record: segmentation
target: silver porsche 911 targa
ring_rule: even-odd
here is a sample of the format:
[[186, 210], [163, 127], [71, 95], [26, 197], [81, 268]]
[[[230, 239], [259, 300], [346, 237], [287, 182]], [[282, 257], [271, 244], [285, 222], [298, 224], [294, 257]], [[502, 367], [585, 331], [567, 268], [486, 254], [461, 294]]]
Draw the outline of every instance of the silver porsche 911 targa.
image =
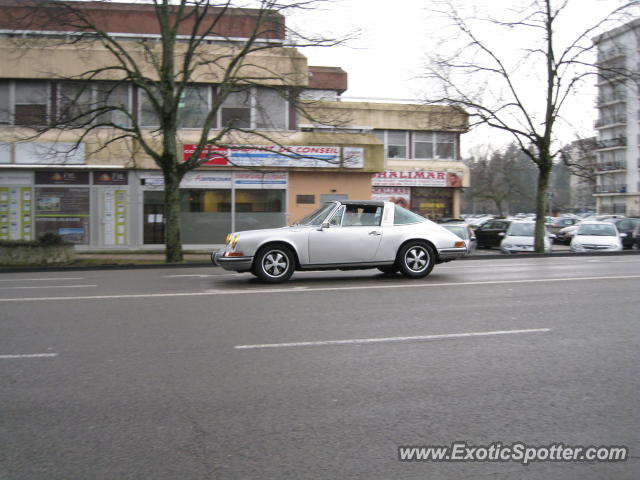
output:
[[295, 225], [287, 227], [236, 232], [228, 235], [225, 247], [211, 254], [213, 262], [227, 270], [239, 272], [250, 272], [266, 283], [278, 283], [287, 281], [295, 270], [361, 269], [376, 268], [385, 273], [400, 272], [409, 278], [421, 278], [427, 276], [436, 264], [465, 256], [467, 252], [464, 241], [443, 227], [391, 202], [373, 201], [335, 201], [326, 203]]

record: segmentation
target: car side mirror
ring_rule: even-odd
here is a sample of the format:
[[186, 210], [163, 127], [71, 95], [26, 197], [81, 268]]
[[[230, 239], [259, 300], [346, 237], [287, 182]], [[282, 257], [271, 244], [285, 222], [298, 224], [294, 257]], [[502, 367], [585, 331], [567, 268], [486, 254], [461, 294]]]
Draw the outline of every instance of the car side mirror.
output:
[[500, 232], [499, 231], [498, 236], [503, 237], [505, 236], [505, 232]]
[[620, 238], [624, 238], [628, 236], [627, 235], [626, 233], [620, 233], [619, 236]]
[[557, 235], [555, 234], [549, 234], [549, 238], [552, 239], [556, 239], [557, 237]]
[[330, 228], [330, 224], [327, 220], [327, 222], [323, 222], [319, 228], [318, 227], [318, 231], [322, 231], [322, 230]]

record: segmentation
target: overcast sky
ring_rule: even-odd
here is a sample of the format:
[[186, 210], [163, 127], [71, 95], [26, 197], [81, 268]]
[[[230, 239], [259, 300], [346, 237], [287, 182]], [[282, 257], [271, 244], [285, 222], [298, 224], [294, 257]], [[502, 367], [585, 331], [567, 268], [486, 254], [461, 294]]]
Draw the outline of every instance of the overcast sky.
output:
[[[345, 46], [322, 48], [303, 49], [310, 65], [339, 66], [348, 72], [349, 88], [343, 96], [344, 100], [368, 98], [405, 99], [422, 99], [422, 93], [430, 87], [418, 78], [424, 73], [427, 60], [426, 53], [434, 47], [434, 38], [442, 33], [442, 20], [436, 18], [429, 8], [434, 6], [434, 0], [333, 0], [320, 9], [294, 15], [287, 20], [289, 26], [306, 31], [322, 32], [328, 35], [342, 35], [357, 29], [360, 35]], [[587, 136], [595, 134], [593, 123], [596, 117], [594, 80], [579, 91], [571, 107], [564, 111], [570, 123], [561, 126], [560, 132], [565, 139], [570, 139], [576, 135]], [[602, 18], [606, 13], [620, 4], [620, 0], [572, 0], [566, 17], [568, 21], [562, 27], [562, 31], [590, 26]], [[511, 140], [493, 130], [483, 129], [463, 135], [463, 154], [468, 155], [481, 146], [489, 144], [499, 146]], [[499, 18], [509, 14], [508, 8], [516, 4], [517, 0], [465, 0], [461, 3], [465, 8], [478, 7], [490, 16]], [[481, 32], [489, 41], [500, 42], [501, 38], [492, 38], [491, 28]], [[522, 56], [522, 51], [514, 46], [511, 59]], [[535, 89], [539, 83], [532, 79], [531, 88]], [[510, 45], [500, 45], [508, 51]]]

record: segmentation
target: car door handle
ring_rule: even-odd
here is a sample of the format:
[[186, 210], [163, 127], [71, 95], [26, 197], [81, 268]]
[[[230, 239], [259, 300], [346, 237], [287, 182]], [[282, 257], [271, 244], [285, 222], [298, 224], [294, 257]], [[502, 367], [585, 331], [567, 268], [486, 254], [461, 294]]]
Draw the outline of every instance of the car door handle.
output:
[[368, 235], [380, 236], [381, 234], [381, 232], [377, 231], [370, 231]]

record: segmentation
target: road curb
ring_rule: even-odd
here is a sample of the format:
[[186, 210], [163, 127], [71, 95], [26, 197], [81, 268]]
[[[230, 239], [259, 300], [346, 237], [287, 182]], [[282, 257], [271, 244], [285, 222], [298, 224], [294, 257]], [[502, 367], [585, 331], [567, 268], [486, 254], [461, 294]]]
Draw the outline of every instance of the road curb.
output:
[[[187, 268], [219, 268], [209, 261], [202, 262], [172, 263], [142, 264], [108, 264], [110, 263], [82, 266], [37, 266], [0, 268], [0, 273], [41, 272], [72, 271], [107, 270], [125, 270]], [[550, 253], [546, 253], [500, 254], [475, 255], [458, 259], [465, 261], [492, 260], [499, 259], [506, 260], [528, 258], [591, 257], [614, 256], [629, 256], [640, 255], [640, 250], [631, 250], [633, 251], [589, 253], [591, 252], [577, 253], [566, 252]]]

